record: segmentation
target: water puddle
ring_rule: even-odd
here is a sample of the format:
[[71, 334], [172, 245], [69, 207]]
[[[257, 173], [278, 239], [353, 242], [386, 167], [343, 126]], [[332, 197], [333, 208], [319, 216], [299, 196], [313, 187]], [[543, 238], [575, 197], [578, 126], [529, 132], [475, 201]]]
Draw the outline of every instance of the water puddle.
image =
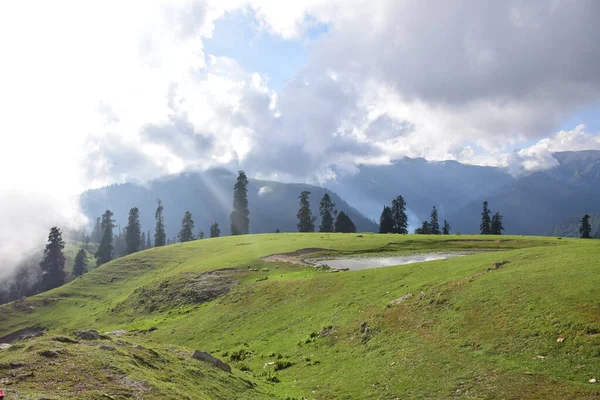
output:
[[409, 264], [414, 263], [446, 259], [458, 257], [466, 255], [467, 254], [461, 254], [454, 253], [450, 254], [439, 254], [419, 255], [397, 256], [370, 258], [356, 258], [320, 260], [315, 262], [315, 266], [328, 266], [335, 270], [358, 270], [383, 267]]

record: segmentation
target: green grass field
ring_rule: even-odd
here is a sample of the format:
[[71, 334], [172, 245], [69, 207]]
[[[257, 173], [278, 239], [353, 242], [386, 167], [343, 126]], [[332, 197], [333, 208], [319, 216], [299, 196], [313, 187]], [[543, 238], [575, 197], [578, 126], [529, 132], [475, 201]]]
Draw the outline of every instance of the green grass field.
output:
[[[407, 398], [524, 399], [600, 399], [600, 385], [588, 381], [600, 377], [600, 280], [599, 269], [600, 241], [512, 236], [435, 236], [315, 233], [254, 235], [209, 239], [153, 249], [113, 261], [60, 288], [22, 301], [0, 307], [0, 337], [32, 325], [46, 328], [46, 335], [19, 343], [7, 350], [0, 350], [0, 386], [9, 390], [7, 399], [37, 399], [41, 397], [67, 399], [156, 399], [403, 399]], [[262, 256], [318, 248], [321, 256], [345, 256], [463, 251], [481, 251], [464, 257], [392, 267], [334, 273], [300, 265], [261, 261]], [[103, 332], [125, 329], [128, 335], [72, 344], [52, 340], [81, 329], [94, 329]], [[231, 365], [232, 375], [189, 357], [193, 350], [207, 351]], [[413, 294], [398, 306], [389, 307], [390, 301]], [[509, 261], [496, 269], [492, 264]]]

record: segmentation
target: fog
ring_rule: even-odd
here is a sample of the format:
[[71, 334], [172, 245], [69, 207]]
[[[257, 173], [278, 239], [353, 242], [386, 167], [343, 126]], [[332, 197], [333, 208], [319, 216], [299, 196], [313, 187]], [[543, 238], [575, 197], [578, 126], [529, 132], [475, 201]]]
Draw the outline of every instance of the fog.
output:
[[57, 225], [63, 232], [63, 239], [65, 230], [79, 228], [88, 221], [80, 211], [77, 196], [53, 195], [41, 195], [37, 193], [12, 190], [8, 192], [4, 191], [0, 192], [0, 219], [3, 223], [0, 232], [0, 280], [9, 279], [18, 264], [33, 256], [37, 256], [44, 248], [50, 228]]

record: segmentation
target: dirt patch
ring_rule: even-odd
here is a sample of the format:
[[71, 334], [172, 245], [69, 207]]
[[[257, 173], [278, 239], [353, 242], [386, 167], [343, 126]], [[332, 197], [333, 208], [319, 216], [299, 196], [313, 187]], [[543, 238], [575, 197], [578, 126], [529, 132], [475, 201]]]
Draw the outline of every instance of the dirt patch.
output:
[[165, 310], [184, 305], [191, 305], [200, 304], [214, 300], [227, 294], [237, 282], [233, 277], [234, 272], [231, 270], [217, 270], [198, 275], [192, 274], [185, 274], [176, 278], [163, 281], [157, 284], [141, 287], [135, 290], [129, 298], [115, 307], [112, 312], [117, 312], [131, 308], [137, 312], [148, 313]]
[[328, 251], [327, 249], [317, 248], [307, 248], [288, 253], [275, 254], [262, 258], [263, 261], [270, 262], [279, 262], [290, 263], [300, 265], [311, 265], [302, 259], [301, 257], [314, 253], [324, 251]]
[[0, 338], [0, 343], [4, 343], [13, 344], [29, 339], [37, 337], [44, 335], [44, 328], [35, 326], [34, 327], [30, 327], [19, 330]]

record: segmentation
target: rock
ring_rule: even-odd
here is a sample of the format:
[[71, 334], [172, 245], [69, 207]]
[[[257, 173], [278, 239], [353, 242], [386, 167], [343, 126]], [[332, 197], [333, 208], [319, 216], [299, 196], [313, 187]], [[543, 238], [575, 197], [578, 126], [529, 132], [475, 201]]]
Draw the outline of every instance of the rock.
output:
[[597, 383], [597, 382], [596, 378], [591, 378], [590, 380], [589, 378], [589, 383]]
[[557, 340], [558, 343], [560, 343], [564, 342], [565, 338], [559, 337]]
[[74, 334], [78, 339], [83, 340], [100, 340], [101, 338], [100, 334], [95, 330], [86, 330], [84, 331], [75, 331]]
[[109, 332], [106, 332], [106, 335], [121, 337], [127, 335], [127, 331], [122, 329], [113, 331]]
[[533, 373], [528, 371], [523, 374], [527, 375], [533, 375]]
[[535, 357], [538, 359], [544, 359], [547, 357], [545, 356], [539, 355]]
[[488, 271], [498, 269], [503, 266], [511, 262], [507, 261], [502, 261], [500, 262], [499, 262], [492, 264], [492, 266], [488, 268]]
[[80, 341], [65, 337], [55, 337], [51, 339], [53, 340], [61, 343], [78, 344], [79, 342]]
[[59, 355], [56, 351], [48, 350], [43, 350], [38, 352], [39, 355], [48, 358], [58, 358], [59, 356]]
[[414, 295], [412, 293], [408, 293], [410, 294], [407, 294], [398, 299], [394, 300], [389, 303], [389, 306], [396, 306], [400, 304], [406, 300], [412, 298]]
[[226, 363], [214, 357], [206, 352], [202, 352], [198, 350], [195, 350], [191, 357], [191, 358], [202, 361], [210, 363], [216, 367], [221, 369], [226, 372], [231, 373], [231, 367]]
[[117, 350], [116, 349], [116, 348], [112, 346], [103, 345], [99, 347], [100, 350], [113, 351]]
[[202, 377], [204, 376], [204, 373], [200, 370], [196, 370], [195, 373], [197, 376]]
[[6, 350], [11, 348], [12, 346], [11, 344], [5, 343], [0, 343], [0, 350]]

